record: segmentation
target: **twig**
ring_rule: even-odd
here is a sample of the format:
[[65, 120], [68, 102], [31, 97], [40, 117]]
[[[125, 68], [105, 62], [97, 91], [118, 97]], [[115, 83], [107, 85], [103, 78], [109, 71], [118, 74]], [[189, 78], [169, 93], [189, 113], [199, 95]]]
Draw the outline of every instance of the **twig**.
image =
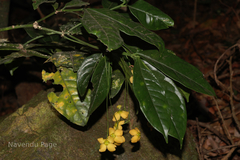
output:
[[238, 15], [234, 9], [232, 9], [234, 8], [227, 5], [220, 0], [219, 0], [221, 4], [227, 7], [233, 11], [236, 16], [239, 22], [240, 20], [240, 19]]
[[[210, 131], [216, 135], [223, 141], [227, 144], [229, 145], [230, 144], [227, 138], [225, 138], [225, 136], [220, 134], [220, 133], [216, 131], [218, 130], [215, 130], [208, 124], [200, 122], [197, 123], [202, 127], [205, 127], [206, 128]], [[193, 120], [188, 120], [188, 123], [193, 124], [195, 124], [195, 126], [197, 122]]]
[[207, 150], [207, 152], [212, 152], [218, 150], [231, 148], [235, 147], [239, 147], [240, 145], [240, 144], [233, 144], [235, 145], [231, 145], [220, 147], [215, 149]]
[[[222, 89], [223, 89], [224, 92], [230, 92], [230, 89], [225, 85], [221, 82], [219, 80], [217, 76], [217, 72], [219, 68], [223, 66], [224, 62], [224, 61], [218, 65], [218, 64], [223, 57], [225, 58], [223, 59], [227, 59], [235, 53], [235, 50], [233, 51], [230, 50], [234, 49], [236, 47], [240, 48], [240, 44], [238, 43], [234, 45], [226, 50], [217, 60], [214, 66], [214, 72], [213, 70], [214, 78], [214, 79], [218, 86]], [[240, 98], [236, 97], [238, 96], [233, 95], [233, 98], [238, 101], [240, 101]], [[227, 52], [230, 51], [232, 52], [229, 53]]]
[[[37, 11], [42, 19], [43, 18], [46, 16], [42, 13], [42, 12], [40, 8], [38, 6]], [[44, 18], [43, 22], [46, 23], [45, 19]]]
[[230, 79], [230, 89], [229, 87], [230, 93], [230, 100], [232, 115], [235, 122], [237, 126], [238, 131], [240, 132], [240, 124], [236, 116], [235, 109], [235, 107], [233, 103], [233, 98], [232, 83], [233, 72], [232, 69], [232, 56], [230, 56], [230, 60], [226, 61], [229, 63]]
[[[218, 79], [222, 79], [227, 78], [230, 76], [229, 73], [225, 73], [227, 74], [220, 75], [219, 74]], [[233, 76], [236, 76], [240, 74], [240, 70], [234, 70]]]
[[[220, 159], [223, 160], [228, 160], [229, 158], [235, 150], [237, 147], [233, 147], [224, 158]], [[240, 141], [238, 141], [237, 146], [240, 145]]]
[[[225, 116], [224, 118], [225, 120], [228, 119], [232, 118], [232, 115], [228, 115], [230, 116]], [[212, 122], [215, 122], [220, 120], [220, 118], [215, 118], [217, 119], [212, 120]], [[236, 115], [240, 114], [240, 111], [238, 111], [237, 110]]]
[[218, 67], [218, 64], [223, 57], [226, 56], [226, 59], [234, 53], [235, 52], [231, 52], [229, 55], [228, 51], [229, 51], [237, 46], [239, 49], [240, 44], [236, 44], [226, 50], [217, 60], [214, 66], [214, 77], [215, 81], [217, 84], [218, 85], [223, 89], [226, 90], [226, 87], [218, 80], [217, 75], [217, 71], [219, 68], [220, 67], [221, 67], [223, 63], [221, 63]]
[[227, 128], [224, 120], [220, 110], [217, 102], [215, 98], [216, 97], [213, 97], [216, 104], [216, 106], [218, 110], [218, 112], [223, 124], [223, 128], [225, 132], [226, 133], [229, 140], [230, 140], [231, 144], [233, 144], [233, 141], [229, 132]]

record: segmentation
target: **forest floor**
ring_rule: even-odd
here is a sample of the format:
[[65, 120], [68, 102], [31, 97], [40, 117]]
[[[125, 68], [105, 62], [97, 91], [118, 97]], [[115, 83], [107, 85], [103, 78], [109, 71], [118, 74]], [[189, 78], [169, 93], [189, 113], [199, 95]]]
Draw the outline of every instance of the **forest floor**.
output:
[[[239, 16], [240, 10], [240, 0], [230, 0], [197, 0], [193, 1], [185, 0], [171, 0], [165, 1], [159, 2], [155, 2], [155, 5], [170, 16], [175, 22], [175, 26], [169, 29], [155, 32], [165, 40], [166, 48], [174, 51], [176, 55], [195, 66], [202, 72], [204, 76], [214, 89], [216, 94], [216, 99], [210, 96], [192, 92], [189, 103], [187, 104], [188, 118], [188, 127], [192, 132], [196, 139], [197, 149], [200, 159], [211, 159], [236, 160], [240, 159], [240, 62], [240, 56], [238, 55], [240, 50], [240, 20]], [[43, 61], [35, 58], [27, 58], [21, 66], [15, 71], [12, 77], [4, 66], [0, 66], [0, 116], [4, 116], [13, 112], [28, 101], [41, 90], [48, 88], [50, 84], [44, 84], [41, 79], [41, 73]], [[11, 4], [10, 24], [18, 24], [25, 23], [27, 18], [33, 11], [26, 6], [15, 3]], [[10, 40], [17, 42], [25, 38], [26, 33], [22, 30], [15, 30], [9, 33]]]

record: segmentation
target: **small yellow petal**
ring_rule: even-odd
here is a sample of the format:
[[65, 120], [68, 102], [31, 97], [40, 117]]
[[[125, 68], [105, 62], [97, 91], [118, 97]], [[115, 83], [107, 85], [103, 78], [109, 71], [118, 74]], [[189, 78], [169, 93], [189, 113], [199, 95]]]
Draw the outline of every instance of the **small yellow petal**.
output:
[[99, 152], [105, 152], [107, 147], [105, 144], [101, 144], [100, 147]]
[[137, 130], [133, 129], [128, 132], [133, 136], [137, 134], [138, 134]]
[[133, 76], [131, 76], [130, 79], [130, 83], [133, 83]]
[[124, 121], [120, 121], [118, 125], [123, 125], [125, 122]]
[[114, 152], [116, 149], [116, 145], [114, 144], [109, 144], [108, 143], [107, 148], [110, 152]]
[[113, 134], [115, 131], [116, 130], [110, 127], [109, 130], [109, 135]]
[[110, 136], [108, 136], [107, 141], [108, 139], [109, 143], [114, 143], [114, 138]]
[[134, 136], [131, 138], [131, 142], [134, 143], [138, 142], [140, 140], [140, 136], [136, 136], [138, 135]]
[[122, 121], [119, 121], [121, 122], [115, 122], [114, 127], [115, 130], [119, 129], [122, 130], [122, 125], [126, 122]]
[[99, 143], [103, 144], [105, 140], [106, 139], [100, 138], [97, 139]]
[[118, 121], [120, 118], [120, 114], [117, 112], [116, 111], [113, 117], [112, 121]]
[[125, 138], [122, 136], [118, 137], [115, 137], [114, 140], [116, 143], [124, 143], [125, 142]]
[[125, 119], [128, 117], [129, 113], [130, 112], [125, 111], [121, 111], [121, 117]]
[[118, 129], [118, 130], [115, 131], [115, 135], [118, 136], [122, 136], [123, 134], [123, 130]]
[[120, 125], [119, 124], [117, 128], [117, 125], [114, 125], [114, 129], [121, 129], [122, 131], [122, 126]]
[[135, 130], [140, 133], [140, 130], [136, 127], [135, 126]]
[[116, 107], [120, 110], [122, 106], [123, 105], [119, 105]]

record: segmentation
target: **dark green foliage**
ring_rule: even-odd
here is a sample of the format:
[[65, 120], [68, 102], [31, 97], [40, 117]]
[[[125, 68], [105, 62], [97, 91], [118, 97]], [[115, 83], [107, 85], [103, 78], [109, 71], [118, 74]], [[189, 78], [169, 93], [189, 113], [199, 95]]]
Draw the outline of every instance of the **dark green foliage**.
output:
[[[169, 135], [179, 140], [181, 147], [186, 128], [187, 115], [185, 105], [184, 97], [187, 99], [189, 95], [182, 86], [174, 84], [176, 82], [189, 89], [206, 94], [214, 96], [214, 91], [197, 68], [184, 61], [165, 48], [163, 40], [156, 34], [149, 30], [155, 30], [166, 29], [174, 25], [173, 20], [167, 15], [155, 7], [142, 0], [138, 0], [133, 5], [128, 5], [129, 0], [102, 0], [103, 8], [94, 9], [85, 7], [88, 3], [81, 0], [73, 0], [69, 1], [60, 9], [58, 9], [59, 3], [54, 0], [33, 0], [33, 6], [35, 10], [41, 3], [51, 3], [55, 11], [42, 19], [30, 24], [15, 26], [15, 28], [25, 28], [28, 34], [32, 39], [23, 44], [0, 43], [0, 50], [7, 50], [12, 52], [11, 54], [1, 55], [0, 64], [5, 64], [14, 63], [14, 59], [21, 57], [25, 57], [36, 56], [45, 58], [54, 63], [58, 70], [55, 74], [43, 72], [43, 80], [54, 79], [54, 84], [61, 84], [64, 90], [58, 95], [52, 92], [48, 96], [49, 100], [56, 109], [63, 115], [72, 122], [82, 126], [86, 125], [89, 117], [107, 98], [114, 98], [121, 89], [124, 82], [132, 89], [140, 105], [141, 110], [151, 125], [163, 135], [167, 143]], [[60, 31], [41, 26], [41, 21], [52, 16], [60, 12], [72, 14], [75, 16], [60, 27]], [[135, 22], [129, 17], [133, 16], [140, 22]], [[37, 39], [40, 44], [29, 44]], [[0, 31], [13, 29], [10, 27], [0, 29]], [[128, 8], [131, 12], [123, 12]], [[133, 75], [133, 83], [129, 79]], [[130, 72], [133, 67], [133, 74]]]

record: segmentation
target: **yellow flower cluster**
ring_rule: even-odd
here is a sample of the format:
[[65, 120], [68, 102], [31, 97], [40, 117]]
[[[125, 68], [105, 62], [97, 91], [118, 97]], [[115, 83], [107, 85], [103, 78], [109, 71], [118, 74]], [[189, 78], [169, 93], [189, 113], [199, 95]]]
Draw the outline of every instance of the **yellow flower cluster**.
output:
[[[98, 142], [100, 143], [100, 147], [99, 152], [104, 152], [107, 150], [111, 151], [109, 152], [113, 152], [116, 150], [116, 146], [118, 146], [125, 142], [125, 138], [123, 135], [122, 125], [126, 122], [124, 120], [120, 120], [121, 118], [126, 119], [128, 118], [129, 112], [120, 109], [123, 106], [119, 105], [116, 107], [120, 110], [116, 112], [115, 111], [112, 121], [116, 122], [115, 123], [114, 126], [109, 128], [109, 136], [106, 138], [108, 139], [98, 138]], [[138, 128], [136, 128], [129, 131], [129, 133], [133, 136], [131, 140], [132, 143], [135, 143], [139, 141], [141, 136], [140, 132]]]

